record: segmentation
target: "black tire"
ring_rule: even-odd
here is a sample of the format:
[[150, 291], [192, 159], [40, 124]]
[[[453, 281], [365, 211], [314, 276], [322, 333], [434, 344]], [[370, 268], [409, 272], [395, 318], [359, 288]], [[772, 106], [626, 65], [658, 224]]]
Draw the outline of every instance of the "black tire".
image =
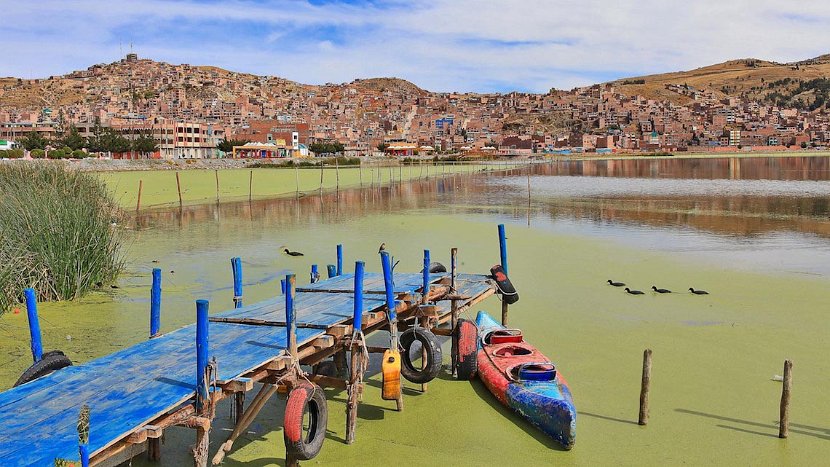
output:
[[331, 360], [326, 360], [321, 362], [314, 366], [313, 373], [317, 375], [325, 376], [330, 377], [338, 377], [338, 370], [335, 362]]
[[[432, 273], [446, 273], [447, 271], [446, 267], [441, 263], [439, 262], [431, 262], [429, 266], [429, 272]], [[423, 273], [423, 269], [419, 272]]]
[[[284, 440], [287, 454], [298, 460], [309, 460], [319, 454], [325, 439], [327, 424], [327, 403], [322, 389], [316, 384], [303, 383], [294, 387], [289, 394], [284, 417]], [[306, 413], [309, 417], [309, 425], [306, 430], [303, 423]]]
[[478, 329], [474, 322], [466, 319], [460, 319], [457, 323], [453, 336], [456, 353], [455, 359], [456, 369], [456, 378], [459, 380], [471, 380], [477, 375], [478, 333]]
[[54, 350], [43, 354], [41, 359], [30, 367], [24, 372], [13, 386], [14, 387], [30, 382], [64, 368], [72, 365], [72, 362], [66, 357], [62, 351]]
[[[435, 335], [431, 332], [423, 328], [410, 328], [400, 334], [399, 341], [402, 349], [401, 354], [401, 375], [411, 382], [421, 384], [426, 383], [432, 380], [439, 374], [442, 364], [442, 351], [440, 343]], [[426, 350], [426, 365], [422, 368], [416, 368], [412, 361], [410, 353], [411, 346], [416, 340], [421, 343], [422, 348]]]

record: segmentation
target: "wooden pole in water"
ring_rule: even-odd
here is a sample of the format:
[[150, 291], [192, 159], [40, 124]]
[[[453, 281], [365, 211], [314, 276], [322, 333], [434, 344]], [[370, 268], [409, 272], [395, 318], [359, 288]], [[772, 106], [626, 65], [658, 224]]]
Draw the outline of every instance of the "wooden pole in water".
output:
[[[504, 224], [499, 224], [498, 229], [500, 253], [500, 262], [505, 274], [508, 275], [507, 252], [507, 247], [505, 227]], [[502, 313], [501, 324], [506, 327], [508, 323], [508, 319], [509, 305], [503, 296], [501, 310]]]
[[321, 160], [320, 163], [320, 183], [319, 190], [322, 194], [323, 189], [324, 177], [324, 167], [323, 160]]
[[[453, 296], [457, 295], [456, 285], [457, 263], [457, 248], [451, 248], [451, 277], [450, 292]], [[455, 334], [458, 320], [458, 308], [456, 299], [451, 299], [451, 328], [454, 336]], [[454, 337], [451, 340], [451, 375], [455, 376], [457, 372], [456, 371], [457, 339]]]
[[160, 327], [161, 286], [161, 269], [155, 267], [152, 271], [151, 304], [150, 317], [150, 339], [154, 338], [159, 335]]
[[249, 202], [253, 201], [252, 200], [252, 184], [253, 174], [253, 170], [250, 170], [249, 175]]
[[528, 169], [527, 178], [528, 200], [527, 223], [528, 226], [530, 226], [531, 218], [531, 195], [530, 172], [530, 168], [531, 166], [529, 164]]
[[784, 365], [783, 385], [780, 405], [779, 438], [784, 439], [788, 437], [789, 425], [789, 412], [791, 392], [792, 376], [792, 360], [785, 360]]
[[24, 292], [30, 335], [30, 345], [34, 363], [36, 363], [42, 359], [42, 342], [37, 309], [37, 302], [35, 290], [32, 288], [26, 288]]
[[233, 280], [233, 288], [234, 294], [233, 298], [234, 308], [241, 308], [243, 305], [242, 273], [241, 258], [235, 256], [231, 261]]
[[652, 361], [652, 349], [646, 349], [643, 354], [643, 364], [641, 386], [639, 415], [638, 424], [643, 426], [647, 425], [649, 416], [649, 397]]
[[220, 201], [220, 186], [218, 170], [215, 170], [216, 193], [216, 202], [219, 203]]
[[336, 247], [336, 275], [338, 276], [342, 275], [343, 269], [343, 245], [339, 243]]
[[359, 168], [359, 174], [360, 186], [362, 189], [363, 185], [363, 180], [362, 161], [360, 161]]
[[296, 163], [295, 163], [294, 167], [295, 171], [295, 178], [296, 194], [298, 198], [299, 196], [299, 184], [298, 167]]
[[176, 174], [176, 179], [178, 195], [180, 207], [181, 208], [183, 203], [182, 202], [182, 196], [181, 189], [180, 176], [178, 171], [176, 171], [175, 176]]
[[336, 177], [336, 190], [339, 191], [339, 163], [336, 157], [335, 157]]
[[140, 211], [141, 200], [143, 188], [143, 181], [144, 180], [140, 179], [139, 182], [137, 198], [136, 211]]

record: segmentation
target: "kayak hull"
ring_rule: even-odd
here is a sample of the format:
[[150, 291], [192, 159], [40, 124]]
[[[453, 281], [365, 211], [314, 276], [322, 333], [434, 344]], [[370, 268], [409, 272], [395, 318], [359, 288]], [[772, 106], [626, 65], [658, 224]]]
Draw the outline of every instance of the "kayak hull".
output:
[[[533, 425], [558, 442], [566, 449], [570, 449], [574, 446], [576, 431], [576, 411], [568, 384], [560, 372], [553, 370], [553, 365], [547, 357], [522, 339], [520, 334], [504, 342], [493, 343], [484, 341], [492, 332], [506, 329], [483, 311], [478, 314], [476, 321], [479, 331], [478, 374], [484, 384], [502, 404], [514, 410]], [[540, 370], [534, 372], [528, 369]]]

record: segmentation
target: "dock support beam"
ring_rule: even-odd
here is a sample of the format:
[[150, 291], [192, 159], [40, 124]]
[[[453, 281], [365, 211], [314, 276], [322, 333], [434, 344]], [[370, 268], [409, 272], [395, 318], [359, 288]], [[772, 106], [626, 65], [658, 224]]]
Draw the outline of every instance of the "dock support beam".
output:
[[30, 345], [34, 363], [36, 363], [41, 360], [43, 351], [42, 347], [41, 332], [37, 310], [37, 300], [35, 290], [31, 288], [27, 288], [24, 292], [25, 298], [30, 335]]
[[347, 388], [348, 398], [346, 410], [346, 444], [354, 444], [355, 436], [357, 413], [362, 387], [363, 374], [365, 370], [365, 357], [364, 350], [361, 346], [362, 342], [356, 342], [357, 338], [363, 340], [362, 329], [363, 301], [363, 287], [365, 263], [358, 260], [355, 264], [354, 299], [353, 326], [353, 336], [350, 346], [351, 360], [349, 376], [349, 382]]
[[427, 303], [427, 298], [430, 292], [430, 272], [429, 270], [431, 261], [430, 256], [430, 251], [425, 248], [423, 261], [424, 267], [422, 273], [422, 293], [423, 291], [422, 303], [425, 304]]
[[336, 275], [338, 276], [342, 275], [343, 271], [343, 245], [339, 243], [336, 247]]
[[161, 269], [155, 267], [152, 271], [151, 304], [150, 315], [150, 331], [149, 336], [151, 339], [157, 337], [160, 332], [160, 318], [161, 296]]
[[242, 299], [243, 292], [242, 287], [242, 273], [241, 258], [235, 256], [231, 261], [233, 277], [233, 281], [234, 295], [233, 300], [235, 308], [242, 308], [243, 304]]
[[[451, 275], [450, 292], [453, 296], [457, 296], [456, 284], [457, 264], [457, 248], [451, 248]], [[455, 334], [458, 318], [458, 305], [456, 299], [451, 299], [451, 328], [453, 335]], [[455, 338], [451, 338], [451, 375], [456, 376], [456, 370], [457, 342]]]
[[[505, 275], [508, 275], [507, 241], [504, 224], [499, 224], [498, 229], [500, 253], [500, 263], [504, 271]], [[502, 313], [501, 324], [506, 327], [508, 324], [508, 314], [509, 306], [502, 296]]]
[[210, 403], [207, 378], [208, 364], [209, 334], [208, 314], [209, 304], [207, 300], [197, 300], [196, 347], [197, 374], [196, 393], [196, 411], [198, 415], [193, 421], [197, 430], [197, 436], [196, 443], [193, 448], [194, 462], [195, 467], [206, 467], [208, 463], [208, 456], [210, 419], [203, 417]]
[[[390, 339], [390, 347], [393, 351], [398, 349], [398, 333], [396, 304], [394, 292], [394, 287], [392, 265], [390, 254], [386, 251], [380, 252], [384, 281], [387, 312], [387, 318], [389, 323]], [[402, 390], [396, 399], [397, 411], [403, 411], [403, 405]]]

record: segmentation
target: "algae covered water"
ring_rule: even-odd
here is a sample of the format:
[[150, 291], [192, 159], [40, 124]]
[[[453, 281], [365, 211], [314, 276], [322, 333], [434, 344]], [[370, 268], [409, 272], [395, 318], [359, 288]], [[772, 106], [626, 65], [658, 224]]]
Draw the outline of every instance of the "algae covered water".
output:
[[[407, 383], [404, 412], [395, 412], [394, 403], [380, 400], [378, 375], [371, 377], [359, 413], [356, 445], [345, 446], [345, 393], [329, 389], [329, 437], [315, 463], [381, 466], [400, 461], [413, 465], [598, 465], [751, 464], [813, 465], [825, 461], [830, 433], [830, 403], [823, 391], [830, 381], [825, 355], [830, 351], [826, 310], [829, 299], [827, 198], [830, 192], [826, 178], [689, 176], [670, 178], [640, 173], [593, 175], [560, 165], [538, 165], [531, 176], [531, 197], [528, 209], [526, 175], [464, 175], [386, 187], [293, 198], [159, 210], [141, 214], [129, 228], [128, 274], [112, 289], [96, 293], [76, 303], [44, 304], [40, 311], [46, 349], [63, 349], [75, 362], [83, 362], [147, 338], [151, 268], [163, 269], [162, 330], [166, 332], [195, 321], [195, 298], [209, 298], [213, 312], [232, 307], [230, 256], [242, 256], [246, 304], [279, 294], [279, 277], [292, 270], [304, 284], [311, 264], [334, 263], [336, 243], [344, 244], [347, 271], [356, 259], [366, 260], [368, 270], [378, 271], [377, 248], [382, 241], [400, 262], [399, 270], [418, 271], [423, 248], [431, 249], [433, 259], [448, 263], [450, 247], [459, 247], [460, 272], [483, 273], [498, 261], [497, 223], [507, 223], [511, 277], [522, 297], [510, 310], [511, 325], [524, 329], [526, 339], [553, 359], [570, 384], [579, 413], [576, 447], [568, 453], [498, 404], [479, 382], [457, 382], [444, 373], [423, 393]], [[226, 461], [226, 465], [281, 465], [284, 461], [281, 428], [282, 401], [273, 399]], [[9, 387], [30, 361], [24, 312], [0, 317], [0, 386]], [[790, 439], [778, 440], [776, 425], [781, 386], [771, 378], [781, 372], [785, 357], [794, 360]], [[650, 426], [636, 426], [642, 352], [647, 347], [654, 351]], [[174, 428], [166, 432], [162, 465], [186, 465], [193, 431]], [[229, 433], [229, 406], [220, 406], [211, 439], [212, 453]], [[674, 290], [675, 294], [631, 296], [605, 283], [617, 279], [644, 291], [655, 285]], [[492, 298], [467, 314], [483, 309], [497, 314], [500, 303]], [[279, 253], [282, 245], [307, 255], [295, 258]], [[689, 286], [710, 291], [708, 297], [683, 293]]]

